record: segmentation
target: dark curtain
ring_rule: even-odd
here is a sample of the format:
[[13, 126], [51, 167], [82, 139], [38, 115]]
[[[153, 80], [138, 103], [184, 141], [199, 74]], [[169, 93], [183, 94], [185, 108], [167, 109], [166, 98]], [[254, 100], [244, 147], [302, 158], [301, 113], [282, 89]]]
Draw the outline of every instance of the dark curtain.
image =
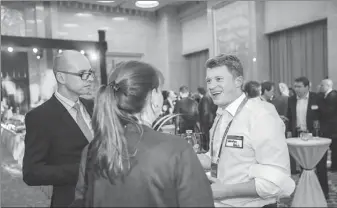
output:
[[326, 20], [317, 22], [294, 28], [282, 31], [269, 35], [269, 45], [271, 80], [277, 83], [282, 82], [291, 86], [296, 78], [301, 76], [305, 76], [312, 82], [312, 90], [315, 91], [317, 86], [320, 82], [323, 79], [328, 75], [327, 46], [327, 25]]
[[209, 58], [209, 54], [208, 50], [204, 50], [202, 51], [186, 55], [188, 75], [189, 75], [189, 83], [186, 83], [192, 92], [196, 91], [198, 87], [204, 87], [206, 86], [206, 82], [205, 80], [206, 76], [206, 72], [205, 63], [208, 59]]

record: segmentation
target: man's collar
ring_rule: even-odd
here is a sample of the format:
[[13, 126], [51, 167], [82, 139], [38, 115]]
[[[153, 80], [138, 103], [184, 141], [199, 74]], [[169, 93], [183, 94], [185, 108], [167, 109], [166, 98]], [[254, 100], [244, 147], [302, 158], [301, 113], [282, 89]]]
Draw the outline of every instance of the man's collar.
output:
[[330, 89], [325, 92], [325, 96], [323, 97], [325, 97], [333, 90], [331, 89]]
[[302, 98], [301, 98], [297, 96], [296, 95], [297, 99], [298, 100], [303, 99], [307, 100], [309, 97], [310, 92], [309, 92]]
[[56, 98], [57, 98], [65, 104], [67, 105], [67, 109], [70, 108], [72, 108], [75, 104], [75, 103], [79, 102], [79, 99], [75, 102], [67, 98], [62, 95], [56, 90], [55, 93]]
[[224, 109], [220, 108], [218, 108], [217, 112], [218, 114], [222, 114], [224, 110], [231, 114], [234, 117], [240, 105], [246, 97], [245, 93], [241, 93], [243, 94], [231, 103]]

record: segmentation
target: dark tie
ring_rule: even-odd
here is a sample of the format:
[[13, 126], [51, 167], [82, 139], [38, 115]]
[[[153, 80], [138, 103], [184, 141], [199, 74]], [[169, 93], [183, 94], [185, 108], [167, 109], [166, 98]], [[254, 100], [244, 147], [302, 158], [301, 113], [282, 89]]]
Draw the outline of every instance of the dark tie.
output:
[[93, 138], [92, 132], [91, 131], [85, 121], [81, 112], [80, 108], [80, 104], [78, 103], [76, 103], [73, 108], [77, 111], [76, 117], [76, 121], [79, 127], [89, 142], [91, 142]]

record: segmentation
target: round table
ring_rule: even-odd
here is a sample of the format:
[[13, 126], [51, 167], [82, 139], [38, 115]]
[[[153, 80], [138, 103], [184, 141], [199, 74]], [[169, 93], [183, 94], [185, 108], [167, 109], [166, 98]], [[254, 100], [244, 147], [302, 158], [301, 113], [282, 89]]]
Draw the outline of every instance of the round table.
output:
[[292, 207], [327, 207], [327, 203], [325, 198], [321, 187], [315, 172], [315, 167], [324, 155], [328, 149], [332, 139], [323, 138], [319, 137], [313, 137], [315, 138], [305, 141], [298, 138], [289, 138], [286, 140], [290, 154], [304, 169], [299, 180], [292, 203]]

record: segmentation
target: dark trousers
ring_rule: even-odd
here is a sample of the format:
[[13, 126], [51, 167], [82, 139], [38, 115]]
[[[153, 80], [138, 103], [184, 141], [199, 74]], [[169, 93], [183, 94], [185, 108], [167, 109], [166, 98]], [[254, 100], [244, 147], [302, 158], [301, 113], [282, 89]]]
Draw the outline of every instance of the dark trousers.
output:
[[331, 170], [337, 171], [337, 135], [334, 135], [330, 137], [327, 137], [332, 139], [332, 142], [330, 146], [331, 154]]
[[327, 151], [319, 162], [316, 167], [316, 171], [318, 178], [319, 181], [322, 188], [324, 194], [327, 195], [328, 195], [329, 191], [328, 181], [327, 166]]
[[296, 174], [297, 173], [296, 166], [296, 162], [294, 158], [290, 155], [290, 162], [291, 174]]

